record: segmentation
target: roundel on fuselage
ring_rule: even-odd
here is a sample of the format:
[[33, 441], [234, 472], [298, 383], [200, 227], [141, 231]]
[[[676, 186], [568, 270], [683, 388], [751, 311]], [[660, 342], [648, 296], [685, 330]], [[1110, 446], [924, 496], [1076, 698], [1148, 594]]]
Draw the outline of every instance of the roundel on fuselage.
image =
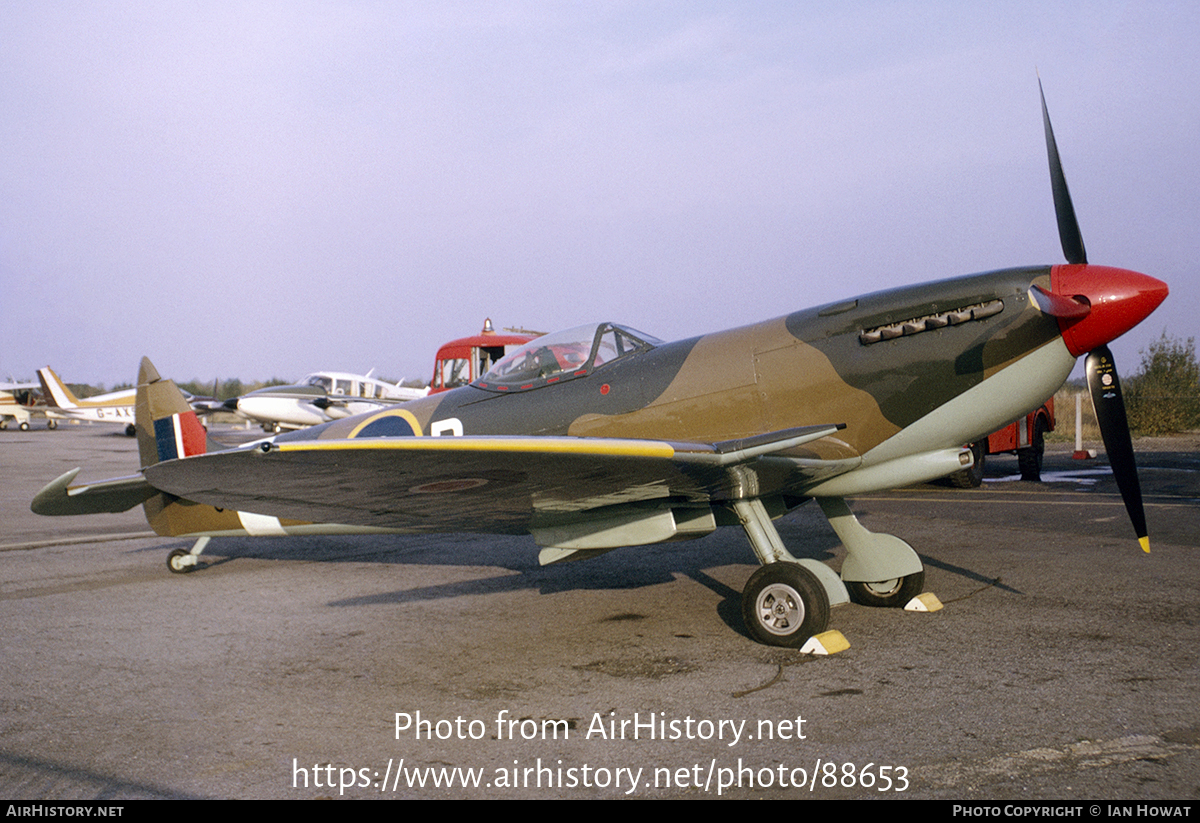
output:
[[412, 413], [403, 409], [391, 409], [372, 415], [352, 430], [349, 435], [350, 439], [378, 437], [421, 436], [422, 432], [419, 423]]

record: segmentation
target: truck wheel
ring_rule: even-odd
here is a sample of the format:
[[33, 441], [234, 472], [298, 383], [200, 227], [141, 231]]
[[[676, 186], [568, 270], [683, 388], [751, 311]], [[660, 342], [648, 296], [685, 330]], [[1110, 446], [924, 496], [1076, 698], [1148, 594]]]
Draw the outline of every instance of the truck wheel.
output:
[[1044, 439], [1047, 429], [1044, 419], [1040, 416], [1037, 416], [1035, 423], [1031, 445], [1017, 451], [1018, 463], [1022, 481], [1040, 482], [1040, 474], [1043, 463], [1045, 443]]
[[974, 456], [974, 465], [951, 475], [947, 478], [951, 485], [958, 488], [978, 488], [982, 483], [984, 472], [984, 460], [985, 456], [982, 443], [973, 443], [968, 445]]

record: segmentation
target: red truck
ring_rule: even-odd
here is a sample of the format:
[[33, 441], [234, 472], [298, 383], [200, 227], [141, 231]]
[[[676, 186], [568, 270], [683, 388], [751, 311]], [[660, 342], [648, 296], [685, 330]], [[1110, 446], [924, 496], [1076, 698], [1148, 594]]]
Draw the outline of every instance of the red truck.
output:
[[537, 337], [540, 333], [521, 331], [495, 332], [489, 317], [486, 321], [480, 334], [451, 341], [443, 345], [437, 352], [433, 377], [430, 384], [430, 393], [437, 393], [468, 384], [483, 375], [497, 361], [510, 351]]
[[951, 484], [960, 488], [973, 488], [982, 485], [985, 457], [990, 454], [1016, 453], [1022, 481], [1039, 481], [1044, 449], [1044, 436], [1055, 429], [1054, 401], [1051, 397], [1046, 403], [1026, 416], [991, 434], [986, 438], [976, 443], [968, 444], [974, 454], [975, 462], [972, 467], [953, 474], [948, 478]]

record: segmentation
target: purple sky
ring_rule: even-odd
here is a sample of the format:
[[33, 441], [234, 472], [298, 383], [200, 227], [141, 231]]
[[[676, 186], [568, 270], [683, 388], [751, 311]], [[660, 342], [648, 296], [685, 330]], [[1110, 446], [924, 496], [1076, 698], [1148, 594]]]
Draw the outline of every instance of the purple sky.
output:
[[1138, 351], [1161, 334], [1196, 336], [1200, 291], [1200, 6], [1193, 2], [977, 3], [664, 2], [258, 3], [0, 2], [0, 298], [7, 329], [0, 352], [0, 377], [26, 378], [48, 363], [70, 382], [131, 382], [142, 354], [177, 380], [296, 378], [316, 369], [376, 370], [390, 377], [428, 377], [440, 342], [477, 331], [483, 320], [549, 330], [614, 319], [668, 340], [742, 324], [873, 290], [1008, 266], [1062, 262], [1046, 166], [1035, 70], [1040, 70], [1090, 261], [1135, 269], [1167, 280], [1173, 294], [1159, 312], [1112, 347], [1125, 374], [1137, 370]]

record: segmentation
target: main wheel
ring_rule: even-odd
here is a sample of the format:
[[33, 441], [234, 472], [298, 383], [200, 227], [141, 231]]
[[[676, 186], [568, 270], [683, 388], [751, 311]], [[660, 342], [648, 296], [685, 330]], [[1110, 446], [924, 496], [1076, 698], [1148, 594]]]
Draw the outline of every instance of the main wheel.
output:
[[984, 472], [984, 456], [983, 445], [979, 443], [972, 443], [969, 447], [974, 457], [974, 462], [972, 466], [954, 473], [947, 478], [950, 484], [958, 488], [977, 488], [981, 486]]
[[1022, 481], [1040, 482], [1040, 474], [1043, 464], [1045, 444], [1044, 439], [1048, 428], [1043, 417], [1037, 416], [1035, 423], [1031, 445], [1017, 451], [1018, 463]]
[[50, 418], [47, 422], [47, 428], [51, 430], [55, 430], [58, 426], [58, 421]]
[[828, 626], [830, 609], [828, 598], [823, 586], [814, 574], [798, 564], [787, 562], [775, 562], [763, 566], [751, 576], [743, 592], [742, 609], [745, 624], [752, 637], [762, 644], [795, 648], [801, 646], [808, 638], [825, 630]]
[[172, 573], [180, 574], [184, 574], [188, 573], [194, 569], [196, 565], [184, 561], [184, 558], [190, 557], [190, 552], [185, 549], [176, 549], [169, 553], [167, 560], [167, 566]]
[[853, 601], [862, 605], [877, 607], [902, 607], [922, 592], [924, 585], [924, 571], [886, 581], [876, 582], [844, 582]]

